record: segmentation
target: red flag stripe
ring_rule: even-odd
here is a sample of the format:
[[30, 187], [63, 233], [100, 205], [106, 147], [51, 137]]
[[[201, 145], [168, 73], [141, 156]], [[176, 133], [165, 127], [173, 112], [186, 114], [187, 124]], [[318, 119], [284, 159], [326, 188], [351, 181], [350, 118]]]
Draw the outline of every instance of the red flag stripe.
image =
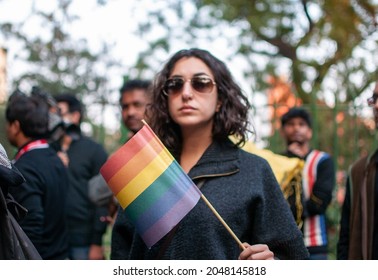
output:
[[[152, 170], [146, 174], [150, 165], [155, 159], [159, 158], [159, 168], [167, 168], [171, 161], [168, 162], [164, 161], [164, 157], [160, 157], [160, 152], [164, 149], [156, 139], [153, 139], [148, 143], [137, 153], [122, 167], [119, 170], [108, 182], [107, 182], [116, 196], [119, 192], [130, 183], [133, 179], [139, 175], [145, 178], [144, 184], [149, 181], [147, 178], [153, 177], [154, 172]], [[143, 187], [139, 184], [138, 189]], [[154, 171], [158, 170], [156, 167]]]
[[107, 182], [126, 164], [146, 145], [154, 138], [154, 134], [153, 134], [147, 129], [143, 129], [147, 126], [145, 126], [133, 137], [128, 141], [128, 145], [123, 145], [116, 153], [111, 156], [101, 169], [100, 171], [102, 175]]

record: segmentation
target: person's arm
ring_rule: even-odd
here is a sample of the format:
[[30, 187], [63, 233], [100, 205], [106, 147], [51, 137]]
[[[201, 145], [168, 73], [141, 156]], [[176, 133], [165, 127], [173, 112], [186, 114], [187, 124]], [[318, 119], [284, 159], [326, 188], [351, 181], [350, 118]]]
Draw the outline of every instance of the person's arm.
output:
[[335, 184], [335, 174], [333, 161], [331, 157], [328, 157], [318, 164], [316, 180], [314, 184], [310, 199], [306, 201], [307, 215], [312, 216], [325, 213], [327, 208], [331, 201], [334, 188]]
[[101, 217], [105, 217], [108, 215], [108, 211], [106, 207], [96, 207], [95, 212], [93, 224], [93, 228], [92, 237], [89, 253], [89, 259], [93, 260], [98, 259], [104, 259], [102, 243], [103, 235], [105, 234], [107, 226], [107, 222], [102, 220]]
[[349, 226], [350, 216], [351, 198], [350, 191], [351, 193], [350, 186], [350, 178], [348, 177], [346, 185], [346, 190], [344, 202], [342, 208], [340, 224], [340, 229], [339, 238], [337, 246], [337, 259], [341, 260], [345, 260], [348, 259], [349, 247]]
[[37, 173], [30, 167], [26, 167], [26, 168], [22, 166], [18, 168], [25, 178], [26, 182], [21, 185], [15, 187], [11, 187], [10, 191], [15, 200], [28, 210], [27, 214], [19, 223], [21, 227], [37, 249], [42, 255], [41, 248], [43, 240], [44, 215], [43, 200], [43, 192], [40, 179]]
[[[93, 222], [93, 229], [91, 243], [89, 251], [89, 260], [104, 259], [104, 252], [102, 244], [102, 239], [106, 231], [107, 227], [107, 222], [101, 218], [108, 216], [108, 211], [107, 206], [99, 206], [95, 205], [95, 210]], [[91, 155], [93, 155], [92, 160], [93, 158], [92, 165], [93, 163], [92, 170], [92, 178], [98, 175], [100, 169], [107, 159], [107, 154], [102, 146], [98, 145], [97, 151]]]
[[113, 198], [113, 194], [102, 175], [100, 173], [88, 181], [88, 192], [89, 198], [95, 205], [100, 206], [108, 206]]

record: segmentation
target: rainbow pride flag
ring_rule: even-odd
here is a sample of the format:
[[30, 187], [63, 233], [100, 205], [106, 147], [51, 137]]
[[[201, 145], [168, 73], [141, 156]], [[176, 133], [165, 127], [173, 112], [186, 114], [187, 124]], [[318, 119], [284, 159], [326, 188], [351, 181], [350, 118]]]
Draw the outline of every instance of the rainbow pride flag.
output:
[[144, 127], [134, 135], [131, 139], [112, 155], [102, 167], [100, 171], [108, 185], [115, 195], [127, 215], [135, 226], [137, 231], [149, 248], [151, 247], [162, 238], [177, 224], [184, 218], [197, 203], [201, 196], [201, 192], [173, 157], [148, 125], [144, 125]]

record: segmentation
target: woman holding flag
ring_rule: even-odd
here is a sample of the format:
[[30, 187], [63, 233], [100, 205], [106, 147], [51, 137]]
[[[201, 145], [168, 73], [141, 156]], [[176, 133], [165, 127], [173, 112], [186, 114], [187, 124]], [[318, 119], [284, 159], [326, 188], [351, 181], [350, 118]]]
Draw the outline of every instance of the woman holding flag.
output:
[[[136, 232], [134, 224], [130, 222], [130, 217], [123, 211], [119, 211], [112, 233], [112, 259], [247, 259], [255, 260], [274, 259], [308, 259], [308, 253], [303, 243], [302, 235], [297, 226], [270, 167], [264, 159], [244, 151], [238, 146], [245, 142], [249, 124], [248, 119], [249, 102], [233, 79], [226, 65], [207, 51], [198, 49], [180, 50], [173, 55], [156, 77], [152, 88], [153, 100], [147, 111], [147, 118], [152, 129], [188, 175], [200, 188], [201, 198], [173, 229], [158, 241], [147, 246]], [[214, 216], [208, 205], [209, 200], [229, 230]], [[229, 139], [230, 135], [238, 138], [240, 143], [234, 144]]]

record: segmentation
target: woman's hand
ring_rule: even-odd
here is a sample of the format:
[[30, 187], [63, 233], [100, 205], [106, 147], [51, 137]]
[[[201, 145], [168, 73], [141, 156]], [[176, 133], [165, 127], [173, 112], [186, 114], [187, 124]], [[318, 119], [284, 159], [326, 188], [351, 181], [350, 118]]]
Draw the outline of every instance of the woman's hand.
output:
[[266, 244], [262, 244], [250, 245], [247, 243], [242, 243], [245, 248], [241, 253], [239, 256], [240, 261], [241, 260], [274, 260], [274, 254], [269, 248]]
[[90, 244], [89, 255], [89, 260], [104, 260], [104, 256], [103, 247], [99, 245], [92, 244], [91, 246]]

